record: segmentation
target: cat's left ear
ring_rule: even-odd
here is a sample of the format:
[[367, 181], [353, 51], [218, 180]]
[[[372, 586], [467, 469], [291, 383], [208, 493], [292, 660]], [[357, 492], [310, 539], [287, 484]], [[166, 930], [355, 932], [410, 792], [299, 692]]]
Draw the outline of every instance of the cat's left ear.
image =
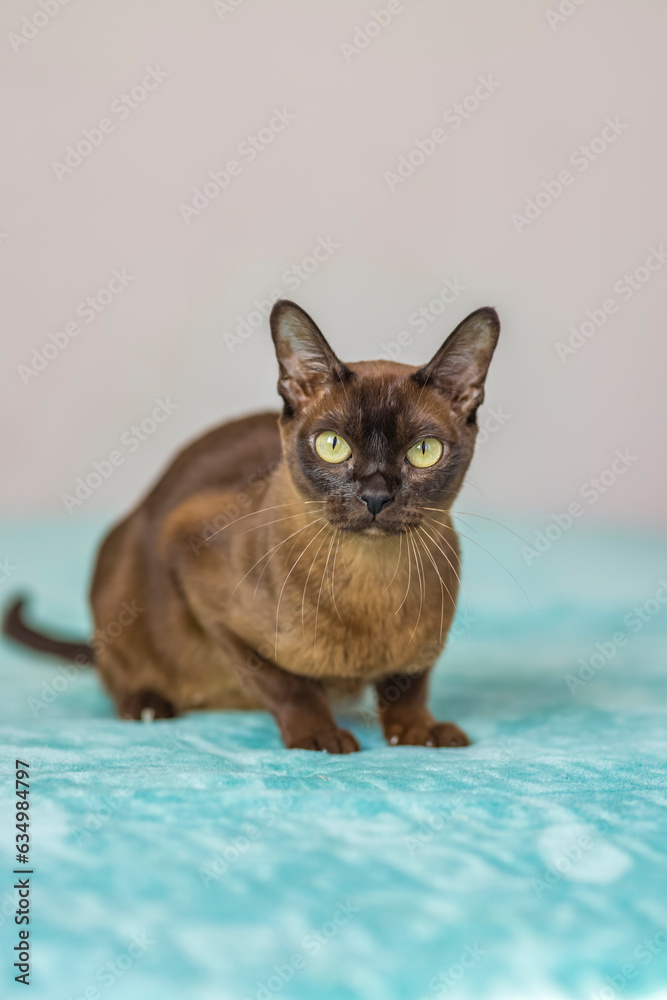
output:
[[450, 335], [428, 364], [416, 372], [413, 377], [420, 385], [431, 385], [446, 396], [453, 410], [470, 422], [474, 422], [476, 410], [484, 400], [484, 384], [488, 370], [499, 337], [500, 323], [496, 310], [490, 307], [484, 307], [470, 314]]
[[285, 403], [285, 413], [292, 414], [311, 398], [325, 385], [344, 381], [353, 374], [337, 357], [314, 322], [306, 312], [290, 300], [279, 300], [273, 307], [270, 317], [270, 326], [280, 370], [278, 390]]

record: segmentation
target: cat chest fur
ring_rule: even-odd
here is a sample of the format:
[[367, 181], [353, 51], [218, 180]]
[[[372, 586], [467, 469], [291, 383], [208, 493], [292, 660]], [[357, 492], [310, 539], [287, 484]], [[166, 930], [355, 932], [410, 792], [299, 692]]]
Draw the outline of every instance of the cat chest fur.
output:
[[422, 670], [442, 649], [455, 609], [458, 558], [445, 559], [434, 549], [441, 562], [430, 562], [425, 553], [404, 539], [394, 538], [381, 545], [366, 542], [362, 544], [342, 536], [325, 546], [314, 560], [275, 559], [262, 578], [261, 589], [256, 591], [260, 570], [249, 575], [235, 595], [232, 613], [235, 627], [264, 656], [293, 673], [316, 677], [333, 677], [370, 680], [390, 673]]

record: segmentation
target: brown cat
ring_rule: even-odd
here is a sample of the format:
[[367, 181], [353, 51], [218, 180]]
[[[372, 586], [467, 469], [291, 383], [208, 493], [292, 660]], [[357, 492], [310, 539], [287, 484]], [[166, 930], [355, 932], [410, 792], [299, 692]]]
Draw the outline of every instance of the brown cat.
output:
[[419, 368], [389, 361], [341, 363], [311, 318], [293, 302], [279, 301], [269, 319], [280, 370], [278, 389], [284, 403], [283, 412], [258, 414], [214, 429], [184, 450], [140, 505], [108, 535], [100, 550], [91, 591], [96, 631], [91, 645], [58, 642], [25, 626], [18, 601], [6, 616], [5, 633], [36, 648], [70, 658], [76, 655], [95, 663], [122, 717], [169, 717], [191, 709], [267, 708], [275, 717], [286, 747], [346, 753], [360, 749], [354, 735], [336, 725], [328, 699], [358, 693], [370, 682], [376, 687], [382, 727], [389, 743], [435, 746], [466, 746], [468, 737], [453, 723], [436, 721], [427, 708], [428, 674], [442, 649], [455, 612], [460, 552], [448, 511], [472, 458], [485, 379], [500, 331], [497, 313], [489, 307], [474, 312], [458, 326], [427, 365]]

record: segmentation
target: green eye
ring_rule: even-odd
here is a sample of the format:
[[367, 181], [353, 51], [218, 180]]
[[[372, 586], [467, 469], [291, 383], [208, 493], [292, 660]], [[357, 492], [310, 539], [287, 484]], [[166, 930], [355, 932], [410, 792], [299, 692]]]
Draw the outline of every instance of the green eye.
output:
[[318, 454], [324, 461], [333, 464], [340, 464], [351, 456], [352, 451], [348, 443], [339, 435], [331, 431], [325, 431], [318, 435], [315, 442], [315, 447]]
[[406, 458], [409, 464], [418, 468], [427, 468], [433, 466], [439, 460], [443, 453], [443, 446], [441, 442], [434, 438], [425, 438], [413, 446], [407, 453]]

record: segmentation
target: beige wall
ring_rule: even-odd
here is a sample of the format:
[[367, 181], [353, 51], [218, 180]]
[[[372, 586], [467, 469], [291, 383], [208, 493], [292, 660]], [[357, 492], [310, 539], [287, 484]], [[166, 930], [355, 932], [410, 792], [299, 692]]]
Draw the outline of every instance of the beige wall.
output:
[[[424, 362], [468, 310], [493, 303], [501, 314], [504, 332], [490, 380], [485, 417], [492, 428], [475, 461], [472, 477], [488, 505], [554, 514], [579, 499], [594, 518], [664, 521], [667, 339], [663, 319], [667, 264], [651, 253], [667, 236], [665, 213], [666, 6], [657, 0], [569, 2], [552, 0], [507, 3], [265, 0], [69, 3], [5, 0], [1, 11], [3, 179], [0, 213], [4, 365], [1, 374], [3, 501], [5, 510], [65, 512], [61, 496], [116, 451], [120, 464], [76, 513], [129, 506], [179, 444], [214, 422], [275, 403], [275, 369], [266, 320], [247, 339], [235, 338], [240, 318], [255, 321], [253, 302], [281, 292], [310, 310], [344, 359], [376, 356], [404, 332], [400, 358]], [[195, 214], [179, 208], [231, 160], [227, 186]], [[603, 324], [562, 360], [556, 347], [587, 319], [587, 309]], [[405, 179], [395, 179], [399, 164], [437, 129], [422, 163]], [[142, 440], [132, 431], [167, 398], [178, 407], [167, 413]], [[61, 342], [38, 374], [27, 372], [51, 334]], [[630, 455], [598, 488], [584, 484], [611, 466], [617, 449]], [[86, 128], [96, 143], [79, 164], [65, 149], [82, 141]], [[528, 224], [516, 217], [541, 190], [543, 207]], [[301, 280], [295, 268], [319, 246], [320, 262]], [[84, 300], [102, 291], [93, 313]], [[260, 134], [254, 155], [246, 137]]]

